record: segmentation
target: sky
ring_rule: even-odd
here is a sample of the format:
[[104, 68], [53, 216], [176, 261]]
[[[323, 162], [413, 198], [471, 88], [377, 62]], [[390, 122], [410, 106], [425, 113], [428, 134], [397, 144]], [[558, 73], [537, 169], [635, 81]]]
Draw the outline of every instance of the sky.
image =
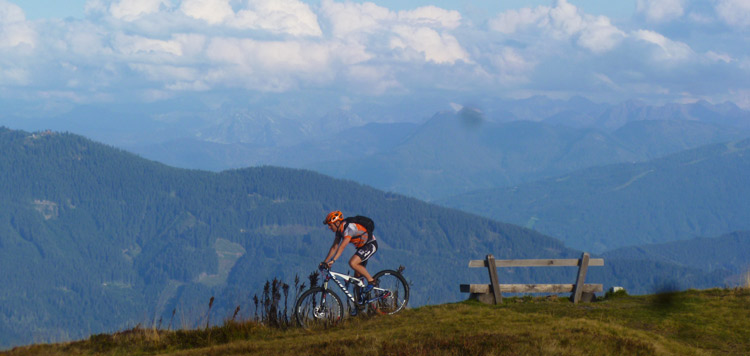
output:
[[543, 94], [555, 98], [583, 96], [596, 101], [617, 102], [636, 98], [657, 103], [705, 100], [715, 103], [730, 101], [750, 110], [750, 0], [671, 0], [441, 1], [239, 0], [0, 0], [0, 100], [44, 100], [77, 104], [117, 102], [154, 102], [185, 96], [236, 93], [249, 96], [271, 93], [290, 93], [298, 95], [321, 91], [344, 97], [404, 97], [429, 90], [448, 94], [520, 98]]

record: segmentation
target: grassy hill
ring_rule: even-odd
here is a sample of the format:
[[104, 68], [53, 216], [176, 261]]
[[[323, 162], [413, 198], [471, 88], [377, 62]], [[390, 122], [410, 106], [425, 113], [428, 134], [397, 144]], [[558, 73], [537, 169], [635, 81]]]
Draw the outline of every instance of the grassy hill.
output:
[[294, 328], [283, 330], [266, 327], [253, 322], [227, 322], [223, 326], [204, 330], [161, 331], [150, 329], [136, 329], [114, 334], [95, 335], [86, 340], [63, 344], [30, 346], [15, 349], [2, 354], [9, 356], [118, 355], [315, 355], [323, 354], [344, 355], [668, 355], [745, 355], [750, 348], [750, 289], [711, 289], [643, 296], [613, 296], [603, 301], [574, 305], [565, 299], [551, 298], [505, 298], [502, 305], [492, 306], [470, 301], [411, 309], [394, 316], [349, 319], [337, 328], [305, 331]]

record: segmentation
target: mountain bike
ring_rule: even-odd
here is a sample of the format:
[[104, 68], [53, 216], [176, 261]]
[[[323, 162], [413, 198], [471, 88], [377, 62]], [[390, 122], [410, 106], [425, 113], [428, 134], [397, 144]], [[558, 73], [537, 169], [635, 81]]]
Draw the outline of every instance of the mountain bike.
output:
[[[332, 271], [322, 265], [319, 269], [321, 274], [324, 278], [321, 286], [313, 287], [302, 293], [295, 303], [294, 316], [299, 326], [306, 328], [318, 326], [333, 326], [339, 323], [345, 315], [342, 302], [338, 295], [329, 288], [329, 281], [333, 281], [347, 297], [347, 303], [351, 315], [356, 315], [368, 310], [374, 314], [383, 314], [388, 315], [396, 313], [404, 309], [409, 299], [409, 286], [402, 275], [403, 267], [398, 270], [382, 270], [372, 277], [379, 282], [370, 292], [361, 293], [367, 283], [362, 279], [353, 276]], [[349, 285], [354, 286], [353, 292], [349, 292]], [[353, 303], [353, 307], [349, 306], [349, 302]]]

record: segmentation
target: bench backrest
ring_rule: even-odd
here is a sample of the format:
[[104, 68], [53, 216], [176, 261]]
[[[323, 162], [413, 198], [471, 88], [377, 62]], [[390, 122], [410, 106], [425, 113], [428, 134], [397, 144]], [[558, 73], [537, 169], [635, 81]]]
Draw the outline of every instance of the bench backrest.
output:
[[[584, 284], [588, 266], [604, 266], [604, 259], [599, 258], [591, 259], [588, 253], [583, 252], [581, 259], [527, 259], [495, 260], [492, 255], [487, 255], [486, 260], [469, 260], [469, 268], [482, 267], [488, 269], [491, 285], [461, 285], [462, 291], [473, 293], [477, 293], [486, 288], [494, 294], [494, 303], [499, 303], [502, 299], [501, 290], [504, 289], [509, 292], [541, 292], [554, 293], [572, 291], [571, 299], [577, 304], [583, 292], [600, 291], [603, 287], [600, 285], [588, 285]], [[501, 286], [498, 282], [497, 271], [501, 267], [579, 267], [576, 283], [572, 285], [548, 284], [518, 284], [510, 285], [506, 284]]]
[[[555, 266], [568, 267], [577, 267], [581, 263], [581, 259], [513, 259], [509, 260], [495, 260], [495, 267], [551, 267]], [[469, 267], [488, 267], [487, 260], [469, 260]], [[593, 259], [589, 259], [588, 266], [604, 266], [604, 259], [600, 258]]]

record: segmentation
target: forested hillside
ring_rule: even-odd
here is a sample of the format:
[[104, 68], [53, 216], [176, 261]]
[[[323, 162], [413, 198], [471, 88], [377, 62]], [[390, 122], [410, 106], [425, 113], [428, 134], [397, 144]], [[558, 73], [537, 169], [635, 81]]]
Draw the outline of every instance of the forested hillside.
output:
[[219, 320], [240, 304], [244, 313], [251, 313], [252, 298], [266, 280], [278, 277], [290, 284], [297, 273], [304, 280], [323, 257], [333, 238], [321, 222], [326, 212], [337, 208], [348, 214], [364, 214], [375, 218], [381, 249], [369, 266], [374, 269], [406, 265], [406, 275], [413, 284], [413, 305], [459, 300], [458, 283], [481, 279], [484, 274], [468, 272], [467, 261], [491, 253], [503, 257], [577, 256], [560, 242], [523, 228], [496, 222], [306, 171], [263, 167], [215, 173], [171, 168], [71, 134], [30, 133], [0, 129], [0, 269], [0, 345], [73, 338], [164, 318], [165, 325], [175, 309], [174, 327], [198, 322], [211, 295], [216, 297], [215, 310]]
[[[304, 282], [331, 244], [332, 235], [321, 223], [326, 212], [337, 208], [349, 215], [364, 214], [374, 218], [381, 248], [368, 267], [373, 270], [406, 266], [405, 275], [412, 285], [412, 306], [462, 300], [458, 284], [486, 281], [486, 271], [467, 268], [468, 261], [492, 253], [498, 258], [579, 257], [580, 252], [566, 248], [561, 242], [528, 229], [491, 220], [303, 170], [260, 167], [216, 173], [172, 168], [71, 134], [21, 132], [0, 128], [0, 276], [0, 347], [46, 341], [66, 340], [134, 326], [158, 324], [190, 328], [205, 322], [208, 300], [215, 296], [211, 322], [220, 322], [241, 305], [241, 317], [254, 314], [253, 296], [260, 293], [265, 282], [276, 277], [291, 285], [296, 275]], [[519, 269], [500, 272], [502, 280], [511, 282], [573, 283], [575, 270]], [[621, 266], [608, 264], [596, 282], [617, 286], [633, 275], [641, 276], [646, 265]], [[667, 264], [633, 286], [647, 292], [662, 281], [689, 273], [684, 267]], [[697, 273], [689, 287], [715, 286], [717, 279]]]
[[750, 139], [706, 146], [642, 163], [620, 164], [581, 170], [563, 176], [501, 189], [480, 191], [440, 201], [445, 205], [480, 214], [494, 219], [531, 227], [540, 232], [562, 239], [568, 246], [602, 251], [619, 247], [682, 240], [700, 236], [715, 236], [738, 230], [750, 230]]

